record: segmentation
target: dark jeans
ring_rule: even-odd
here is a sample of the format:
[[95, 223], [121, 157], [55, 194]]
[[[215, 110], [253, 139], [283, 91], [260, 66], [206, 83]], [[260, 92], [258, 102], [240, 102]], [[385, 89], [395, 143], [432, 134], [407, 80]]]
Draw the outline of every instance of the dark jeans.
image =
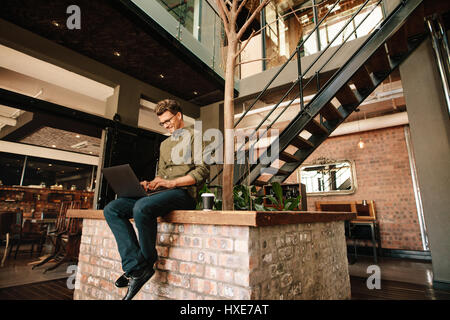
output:
[[[195, 200], [183, 189], [171, 189], [159, 193], [138, 199], [128, 198], [119, 198], [109, 203], [104, 209], [104, 216], [116, 240], [118, 246], [118, 250], [122, 260], [122, 268], [124, 272], [128, 274], [133, 271], [148, 267], [152, 267], [158, 257], [156, 249], [157, 221], [157, 217], [163, 216], [173, 210], [179, 210], [183, 209], [188, 210], [195, 209]], [[129, 219], [133, 218], [138, 232], [139, 240], [137, 239], [135, 231]]]

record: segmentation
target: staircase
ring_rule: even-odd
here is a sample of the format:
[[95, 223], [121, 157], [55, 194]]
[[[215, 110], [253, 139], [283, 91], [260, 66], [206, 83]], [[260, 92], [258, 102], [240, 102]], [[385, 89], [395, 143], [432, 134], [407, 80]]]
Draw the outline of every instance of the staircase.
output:
[[[349, 35], [331, 56], [323, 64], [319, 65], [320, 59], [328, 51], [332, 41], [320, 54], [309, 67], [302, 71], [300, 56], [304, 44], [314, 31], [318, 29], [327, 16], [340, 1], [338, 0], [329, 10], [309, 36], [299, 43], [295, 51], [235, 124], [235, 128], [263, 95], [275, 79], [291, 60], [297, 58], [298, 78], [290, 87], [280, 100], [254, 130], [254, 135], [286, 98], [290, 96], [288, 106], [295, 100], [300, 100], [300, 110], [279, 135], [275, 142], [269, 145], [261, 155], [269, 160], [243, 165], [235, 165], [234, 184], [247, 184], [260, 186], [274, 182], [282, 182], [288, 178], [322, 142], [326, 140], [329, 136], [375, 89], [395, 69], [417, 48], [428, 35], [424, 21], [425, 15], [424, 3], [428, 0], [405, 0], [387, 17], [383, 20], [366, 40], [331, 77], [325, 84], [321, 85], [319, 81], [322, 70], [336, 55], [349, 38]], [[317, 84], [317, 91], [309, 102], [305, 106], [303, 94], [306, 86], [315, 80]], [[341, 35], [349, 23], [352, 23], [358, 13], [368, 5], [368, 0], [352, 15], [335, 38]], [[251, 147], [249, 143], [253, 136], [250, 136], [243, 145], [239, 146], [237, 152], [245, 150], [247, 160]], [[273, 127], [282, 114], [289, 107], [285, 107], [272, 123], [265, 127], [266, 132]], [[312, 70], [315, 75], [306, 79], [305, 75]], [[299, 135], [305, 131], [309, 133], [309, 138]], [[279, 147], [279, 153], [270, 151], [276, 148], [276, 142]], [[364, 22], [365, 18], [355, 27], [357, 28]], [[337, 99], [340, 105], [332, 104]], [[267, 179], [260, 179], [263, 173]], [[294, 97], [295, 90], [299, 91]]]

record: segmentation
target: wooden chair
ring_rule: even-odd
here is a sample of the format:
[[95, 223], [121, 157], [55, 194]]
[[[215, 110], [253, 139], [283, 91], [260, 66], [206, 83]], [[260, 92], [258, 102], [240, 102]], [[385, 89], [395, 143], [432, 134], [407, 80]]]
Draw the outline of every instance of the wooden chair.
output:
[[81, 227], [82, 219], [74, 218], [67, 218], [66, 215], [68, 209], [78, 209], [82, 206], [80, 201], [74, 201], [70, 202], [62, 202], [57, 220], [55, 229], [49, 233], [49, 237], [53, 245], [53, 251], [51, 255], [42, 261], [32, 267], [32, 269], [43, 265], [51, 260], [57, 260], [56, 264], [44, 270], [44, 274], [48, 271], [53, 270], [65, 262], [76, 261], [78, 257], [78, 252], [81, 239]]
[[11, 211], [3, 211], [5, 212], [0, 212], [0, 240], [2, 244], [4, 240], [6, 243], [4, 253], [1, 262], [1, 267], [3, 267], [6, 259], [10, 241], [10, 237], [11, 233], [12, 232], [11, 227], [13, 223], [15, 212]]
[[377, 263], [378, 259], [378, 254], [380, 254], [382, 249], [381, 242], [375, 208], [375, 204], [373, 200], [366, 201], [315, 201], [316, 210], [321, 211], [351, 212], [355, 212], [357, 216], [355, 220], [349, 221], [345, 221], [345, 229], [347, 238], [353, 240], [354, 260], [355, 262], [357, 258], [357, 251], [356, 240], [370, 240], [373, 252], [374, 263]]
[[12, 227], [12, 241], [13, 241], [9, 255], [10, 255], [15, 242], [16, 246], [14, 258], [16, 259], [21, 246], [25, 243], [31, 244], [30, 252], [30, 256], [33, 256], [35, 244], [39, 250], [37, 251], [39, 256], [42, 251], [43, 246], [46, 236], [46, 231], [43, 225], [38, 225], [38, 230], [35, 230], [32, 222], [28, 220], [24, 222], [23, 213], [24, 212], [20, 211], [16, 213], [15, 222]]

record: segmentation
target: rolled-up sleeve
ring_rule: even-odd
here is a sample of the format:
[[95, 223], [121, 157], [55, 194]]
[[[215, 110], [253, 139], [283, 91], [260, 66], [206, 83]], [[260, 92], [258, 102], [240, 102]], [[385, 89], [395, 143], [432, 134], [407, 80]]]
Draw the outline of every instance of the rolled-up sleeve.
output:
[[210, 172], [209, 167], [209, 166], [205, 164], [200, 164], [202, 165], [195, 165], [194, 169], [188, 172], [188, 175], [192, 176], [195, 180], [197, 185], [203, 184], [209, 177]]
[[165, 151], [161, 144], [160, 154], [158, 162], [158, 168], [156, 176], [161, 177], [159, 178], [164, 178], [167, 174], [165, 171], [166, 167], [166, 163], [164, 159], [163, 158], [163, 152], [165, 152]]
[[[202, 155], [200, 164], [195, 164], [194, 162], [194, 168], [190, 171], [187, 173], [195, 179], [196, 183], [196, 185], [201, 185], [206, 182], [206, 181], [209, 177], [210, 173], [209, 165], [205, 164], [203, 160], [203, 152], [205, 148], [205, 144], [203, 141], [202, 146], [201, 155]], [[194, 150], [193, 139], [192, 141], [191, 148], [192, 152], [194, 152], [195, 148]], [[195, 159], [195, 155], [193, 155], [192, 160]]]

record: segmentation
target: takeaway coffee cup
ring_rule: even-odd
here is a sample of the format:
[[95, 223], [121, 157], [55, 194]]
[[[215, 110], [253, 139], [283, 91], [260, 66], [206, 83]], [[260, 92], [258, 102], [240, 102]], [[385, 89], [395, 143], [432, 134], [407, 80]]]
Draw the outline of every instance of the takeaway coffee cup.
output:
[[213, 208], [214, 201], [215, 197], [215, 195], [211, 193], [204, 193], [200, 196], [202, 197], [203, 209], [205, 211], [211, 211]]

